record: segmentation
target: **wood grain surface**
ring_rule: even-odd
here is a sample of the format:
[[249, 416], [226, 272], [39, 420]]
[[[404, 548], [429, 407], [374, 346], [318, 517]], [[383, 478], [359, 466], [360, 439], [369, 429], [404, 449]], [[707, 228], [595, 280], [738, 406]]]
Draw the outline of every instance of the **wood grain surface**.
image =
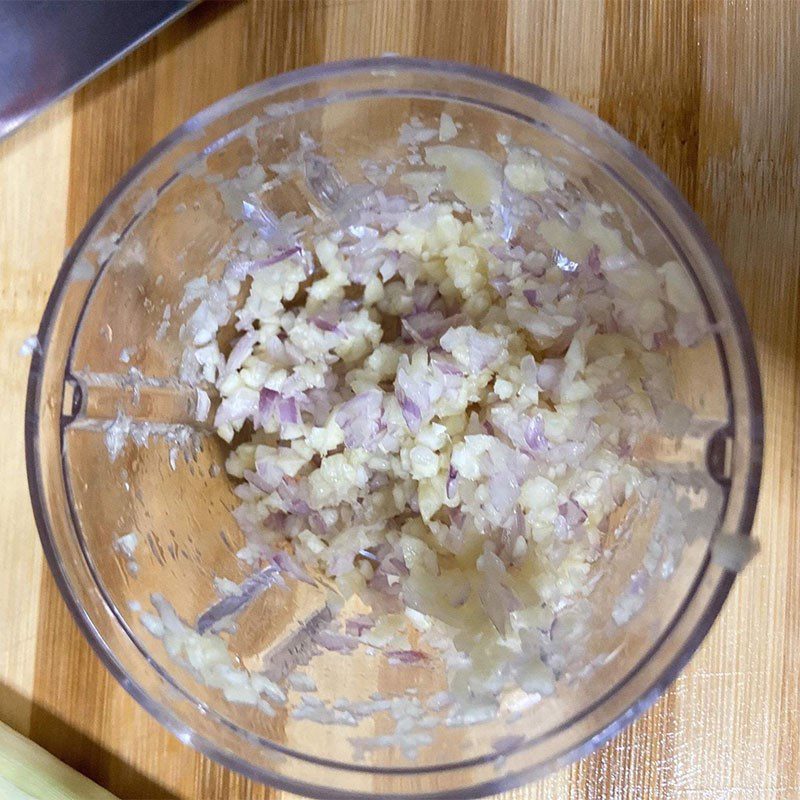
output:
[[24, 339], [35, 330], [63, 254], [97, 204], [138, 157], [184, 119], [219, 98], [265, 76], [317, 62], [392, 52], [473, 62], [537, 82], [596, 112], [646, 151], [685, 193], [720, 247], [741, 294], [756, 340], [765, 390], [767, 447], [756, 530], [763, 552], [739, 581], [714, 629], [685, 672], [650, 712], [599, 752], [537, 784], [507, 793], [506, 800], [627, 798], [662, 800], [789, 800], [800, 797], [800, 261], [800, 1], [758, 0], [692, 2], [620, 0], [277, 0], [251, 3], [204, 4], [0, 145], [0, 597], [0, 718], [122, 798], [253, 799], [289, 797], [228, 772], [173, 739], [111, 679], [77, 631], [45, 567], [29, 503], [24, 469], [23, 424], [27, 362], [17, 354]]

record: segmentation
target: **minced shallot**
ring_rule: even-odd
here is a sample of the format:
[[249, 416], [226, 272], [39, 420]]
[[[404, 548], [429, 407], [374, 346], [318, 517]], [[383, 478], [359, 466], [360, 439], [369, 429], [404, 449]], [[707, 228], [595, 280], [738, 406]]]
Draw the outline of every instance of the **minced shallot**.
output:
[[[567, 209], [559, 198], [569, 187], [562, 173], [539, 155], [508, 143], [504, 165], [487, 153], [452, 144], [462, 127], [444, 113], [436, 126], [412, 118], [399, 132], [411, 170], [364, 161], [365, 185], [348, 184], [305, 134], [296, 153], [270, 168], [278, 177], [268, 184], [263, 167], [219, 186], [227, 208], [242, 221], [219, 280], [203, 275], [188, 282], [178, 310], [183, 313], [181, 378], [197, 388], [195, 419], [208, 422], [231, 448], [226, 466], [239, 502], [233, 513], [248, 543], [238, 555], [259, 570], [240, 586], [231, 586], [193, 629], [181, 622], [161, 597], [146, 623], [173, 655], [231, 700], [271, 708], [286, 701], [282, 689], [264, 676], [247, 674], [232, 661], [217, 633], [265, 586], [320, 582], [328, 599], [296, 663], [287, 665], [287, 688], [304, 692], [293, 718], [351, 726], [367, 715], [393, 708], [398, 730], [384, 736], [353, 740], [358, 752], [399, 744], [410, 758], [430, 739], [433, 724], [466, 725], [491, 719], [508, 689], [534, 699], [552, 692], [564, 661], [553, 641], [574, 642], [598, 572], [592, 565], [607, 557], [618, 519], [657, 494], [658, 478], [633, 456], [640, 441], [655, 430], [679, 437], [690, 423], [690, 412], [675, 402], [666, 346], [691, 346], [709, 331], [695, 292], [679, 264], [649, 265], [606, 220], [610, 209], [573, 196]], [[426, 710], [416, 699], [325, 705], [312, 678], [298, 671], [317, 649], [347, 654], [361, 648], [377, 653], [397, 670], [428, 669], [437, 659], [447, 663], [448, 690], [432, 697]], [[663, 520], [644, 566], [619, 598], [611, 616], [621, 626], [641, 607], [646, 580], [677, 559], [675, 513]], [[268, 208], [270, 187], [289, 180], [301, 181], [315, 199], [308, 216], [277, 215]], [[497, 741], [498, 752], [517, 746], [512, 738]], [[358, 612], [335, 616], [354, 598]], [[386, 189], [396, 170], [401, 189]]]
[[[374, 610], [370, 624], [347, 624], [347, 634], [318, 633], [318, 644], [344, 652], [374, 639], [381, 624], [414, 630], [418, 648], [384, 648], [393, 664], [423, 664], [444, 639], [457, 676], [451, 683], [474, 696], [512, 686], [544, 694], [552, 691], [554, 675], [541, 656], [556, 612], [568, 599], [589, 594], [591, 564], [600, 558], [609, 517], [649, 479], [630, 456], [640, 433], [655, 429], [672, 402], [669, 364], [659, 348], [678, 334], [685, 339], [703, 329], [676, 263], [654, 269], [630, 253], [617, 232], [604, 227], [602, 209], [585, 202], [571, 211], [569, 219], [547, 218], [517, 242], [497, 204], [510, 197], [519, 203], [559, 182], [533, 157], [515, 150], [504, 169], [487, 154], [451, 145], [423, 147], [428, 165], [444, 172], [426, 185], [436, 196], [409, 199], [346, 184], [325, 159], [305, 154], [306, 178], [324, 206], [320, 222], [302, 228], [293, 214], [279, 219], [248, 194], [241, 213], [252, 229], [251, 258], [234, 260], [219, 283], [198, 279], [189, 287], [196, 309], [186, 325], [194, 347], [185, 368], [214, 382], [221, 399], [212, 421], [220, 437], [235, 444], [226, 465], [241, 503], [235, 515], [246, 535], [298, 580], [324, 575], [345, 599], [355, 594]], [[400, 134], [404, 142], [418, 148], [439, 135], [413, 121]], [[222, 346], [215, 337], [234, 315], [238, 334], [231, 345]]]

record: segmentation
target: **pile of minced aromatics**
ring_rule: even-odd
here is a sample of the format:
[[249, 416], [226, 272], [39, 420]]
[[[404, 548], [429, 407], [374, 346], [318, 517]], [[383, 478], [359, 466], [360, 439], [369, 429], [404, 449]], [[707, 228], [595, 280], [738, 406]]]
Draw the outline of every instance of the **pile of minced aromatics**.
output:
[[[554, 684], [553, 664], [541, 654], [558, 610], [589, 594], [614, 510], [652, 494], [656, 479], [636, 465], [631, 454], [645, 431], [686, 428], [687, 414], [673, 399], [665, 344], [691, 344], [700, 336], [698, 303], [678, 264], [645, 264], [616, 231], [604, 225], [609, 209], [579, 200], [564, 210], [553, 200], [565, 192], [564, 178], [536, 154], [510, 147], [504, 165], [481, 152], [448, 144], [421, 145], [429, 131], [412, 122], [406, 134], [426, 165], [402, 179], [407, 190], [389, 191], [383, 183], [349, 186], [309, 143], [278, 172], [301, 175], [321, 201], [314, 217], [272, 216], [267, 195], [249, 194], [238, 204], [246, 221], [222, 281], [193, 280], [183, 303], [200, 301], [186, 325], [185, 376], [214, 383], [222, 401], [212, 413], [216, 433], [233, 446], [226, 465], [241, 503], [234, 513], [249, 543], [244, 557], [272, 561], [299, 579], [319, 580], [345, 599], [355, 595], [373, 610], [328, 639], [328, 647], [345, 651], [366, 643], [396, 662], [421, 662], [437, 654], [448, 660], [451, 691], [487, 695], [511, 686], [546, 695]], [[218, 330], [235, 323], [233, 345], [220, 345]], [[208, 395], [199, 390], [199, 415], [209, 413]], [[440, 142], [452, 137], [451, 121], [443, 119]]]

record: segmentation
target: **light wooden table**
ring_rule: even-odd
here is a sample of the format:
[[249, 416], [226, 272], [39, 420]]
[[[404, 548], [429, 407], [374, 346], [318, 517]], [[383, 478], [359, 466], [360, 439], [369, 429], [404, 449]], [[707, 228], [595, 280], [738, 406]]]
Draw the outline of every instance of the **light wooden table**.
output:
[[29, 505], [23, 450], [23, 412], [28, 364], [18, 353], [21, 343], [36, 327], [63, 254], [103, 196], [144, 152], [189, 115], [246, 84], [302, 64], [389, 52], [472, 61], [534, 81], [594, 111], [643, 148], [684, 192], [721, 248], [736, 281], [755, 335], [765, 388], [767, 440], [764, 478], [756, 529], [763, 551], [735, 588], [709, 638], [676, 683], [647, 715], [596, 754], [535, 785], [509, 793], [506, 798], [632, 798], [636, 800], [791, 800], [800, 794], [800, 255], [800, 0], [710, 0], [706, 2], [595, 0], [388, 0], [204, 4], [73, 96], [64, 100], [0, 146], [0, 627], [0, 718], [123, 798], [187, 798], [209, 800], [277, 797], [282, 794], [251, 784], [186, 748], [164, 731], [111, 679], [78, 633], [46, 569]]

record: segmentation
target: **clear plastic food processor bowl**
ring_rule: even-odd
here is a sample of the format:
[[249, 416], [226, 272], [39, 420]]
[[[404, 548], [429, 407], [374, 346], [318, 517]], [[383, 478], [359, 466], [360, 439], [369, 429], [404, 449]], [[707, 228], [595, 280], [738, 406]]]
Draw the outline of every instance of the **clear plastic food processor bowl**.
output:
[[[762, 430], [759, 377], [745, 318], [720, 256], [683, 198], [650, 161], [601, 121], [536, 86], [495, 73], [455, 64], [386, 58], [299, 70], [250, 87], [205, 110], [163, 140], [134, 167], [96, 211], [65, 260], [45, 313], [30, 375], [26, 428], [30, 488], [43, 546], [65, 600], [101, 660], [137, 701], [185, 743], [255, 780], [318, 797], [462, 797], [497, 792], [548, 772], [595, 749], [650, 705], [684, 666], [718, 614], [736, 576], [715, 553], [716, 542], [749, 536], [760, 477]], [[297, 148], [301, 134], [311, 136], [347, 180], [363, 180], [362, 163], [399, 155], [398, 129], [412, 117], [436, 122], [444, 111], [456, 120], [470, 146], [497, 154], [499, 134], [539, 152], [562, 170], [571, 188], [615, 210], [622, 231], [652, 265], [675, 260], [685, 269], [701, 300], [712, 332], [694, 347], [670, 350], [678, 400], [693, 411], [691, 426], [680, 439], [652, 437], [639, 457], [671, 480], [676, 508], [689, 509], [688, 517], [658, 527], [656, 513], [628, 519], [590, 599], [579, 662], [565, 670], [548, 697], [506, 698], [496, 712], [469, 725], [448, 725], [448, 709], [435, 700], [447, 686], [444, 666], [432, 657], [419, 664], [395, 663], [359, 647], [352, 654], [312, 648], [307, 640], [328, 613], [324, 589], [295, 581], [256, 592], [225, 637], [234, 663], [255, 675], [268, 663], [287, 700], [270, 716], [254, 705], [232, 701], [167, 652], [165, 639], [152, 635], [159, 596], [189, 629], [219, 601], [214, 578], [245, 584], [251, 568], [235, 555], [245, 541], [231, 513], [238, 503], [224, 466], [226, 447], [207, 423], [195, 423], [197, 393], [178, 378], [183, 349], [179, 331], [188, 311], [180, 308], [186, 282], [203, 274], [219, 279], [226, 261], [218, 254], [240, 223], [229, 214], [231, 193], [254, 191], [252, 165], [280, 162]], [[302, 186], [276, 192], [275, 213], [309, 212]], [[313, 695], [284, 679], [298, 665], [317, 687]], [[635, 579], [649, 556], [648, 580]], [[629, 613], [618, 613], [625, 597], [632, 598]], [[121, 536], [137, 531], [136, 548]]]

